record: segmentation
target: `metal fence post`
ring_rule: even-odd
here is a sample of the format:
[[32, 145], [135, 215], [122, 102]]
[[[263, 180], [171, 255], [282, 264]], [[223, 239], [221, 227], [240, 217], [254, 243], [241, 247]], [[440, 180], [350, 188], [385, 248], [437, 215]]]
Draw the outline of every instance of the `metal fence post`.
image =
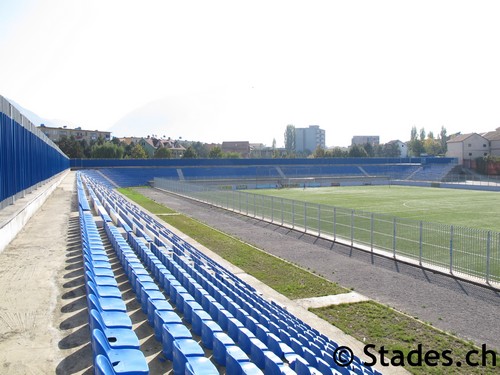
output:
[[318, 205], [318, 218], [317, 222], [318, 226], [318, 236], [321, 236], [321, 205]]
[[285, 224], [284, 223], [284, 205], [283, 198], [281, 198], [281, 225]]
[[307, 233], [307, 202], [304, 202], [304, 232]]
[[292, 201], [292, 228], [294, 228], [295, 222], [295, 215], [294, 202], [296, 201], [292, 200], [291, 203]]
[[272, 195], [271, 197], [271, 221], [273, 224], [274, 220], [274, 200]]
[[373, 248], [374, 232], [374, 215], [375, 214], [371, 213], [370, 231], [370, 241], [371, 251], [373, 254], [374, 246]]
[[396, 225], [396, 219], [394, 216], [393, 221], [393, 257], [396, 258]]
[[486, 262], [486, 283], [489, 283], [490, 271], [490, 263], [491, 243], [491, 231], [488, 231], [487, 238], [487, 243]]
[[336, 240], [336, 207], [334, 207], [333, 210], [333, 233], [334, 243]]
[[450, 272], [452, 275], [453, 271], [453, 241], [454, 227], [455, 226], [451, 225], [450, 230], [450, 249], [449, 247], [450, 254]]
[[420, 221], [419, 240], [419, 263], [420, 267], [422, 265], [423, 247], [423, 223], [424, 222]]
[[351, 247], [353, 246], [354, 238], [354, 210], [351, 210], [351, 237]]

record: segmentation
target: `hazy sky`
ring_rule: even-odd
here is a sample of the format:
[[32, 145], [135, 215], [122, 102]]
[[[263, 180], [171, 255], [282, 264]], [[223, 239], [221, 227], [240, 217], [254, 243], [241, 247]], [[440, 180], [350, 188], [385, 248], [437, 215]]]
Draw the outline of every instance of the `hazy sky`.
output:
[[271, 145], [273, 138], [281, 145], [287, 123], [303, 128], [315, 123], [326, 131], [326, 146], [348, 146], [353, 135], [380, 135], [382, 143], [395, 139], [408, 140], [412, 125], [438, 134], [442, 125], [451, 133], [484, 132], [500, 127], [500, 1], [403, 1], [333, 1], [258, 1], [80, 0], [1, 0], [0, 5], [0, 94], [45, 118], [63, 120], [69, 126], [103, 130], [126, 126], [127, 136], [153, 134], [209, 142], [247, 140]]

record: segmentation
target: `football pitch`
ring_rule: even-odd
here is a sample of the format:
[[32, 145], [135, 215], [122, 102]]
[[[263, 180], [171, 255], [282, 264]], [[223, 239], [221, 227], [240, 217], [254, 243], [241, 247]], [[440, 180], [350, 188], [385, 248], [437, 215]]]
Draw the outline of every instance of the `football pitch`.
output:
[[395, 217], [427, 222], [461, 226], [500, 232], [500, 192], [491, 192], [460, 189], [430, 188], [398, 186], [355, 186], [337, 187], [252, 190], [252, 193], [261, 194], [288, 199], [362, 211], [369, 213], [384, 214]]

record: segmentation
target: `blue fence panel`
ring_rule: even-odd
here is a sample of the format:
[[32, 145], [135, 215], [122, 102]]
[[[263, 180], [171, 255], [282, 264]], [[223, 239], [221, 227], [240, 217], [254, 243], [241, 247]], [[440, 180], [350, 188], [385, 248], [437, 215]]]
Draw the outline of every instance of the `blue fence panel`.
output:
[[40, 131], [27, 121], [23, 125], [23, 117], [10, 103], [0, 96], [0, 204], [8, 198], [12, 197], [69, 168], [69, 159]]

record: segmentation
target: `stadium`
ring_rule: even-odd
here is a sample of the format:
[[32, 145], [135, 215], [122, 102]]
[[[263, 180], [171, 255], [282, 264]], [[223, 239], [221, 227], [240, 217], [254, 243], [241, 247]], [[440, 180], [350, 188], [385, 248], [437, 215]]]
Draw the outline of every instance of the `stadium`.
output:
[[[417, 317], [429, 324], [403, 330], [408, 337], [428, 326], [448, 340], [442, 350], [470, 351], [482, 348], [490, 360], [481, 366], [462, 367], [454, 356], [453, 373], [498, 373], [495, 350], [500, 348], [497, 314], [500, 303], [500, 231], [451, 223], [437, 223], [421, 218], [403, 218], [386, 212], [337, 206], [331, 196], [341, 189], [362, 189], [365, 195], [380, 187], [395, 190], [401, 186], [445, 192], [458, 190], [483, 194], [495, 214], [496, 183], [472, 184], [452, 176], [457, 168], [455, 158], [234, 159], [124, 160], [96, 159], [69, 159], [6, 100], [1, 98], [0, 139], [0, 289], [3, 295], [0, 316], [2, 373], [117, 374], [353, 374], [449, 373], [444, 367], [374, 362], [364, 349], [375, 337], [359, 337], [334, 323], [330, 306], [353, 306], [372, 301], [400, 319]], [[321, 190], [330, 196], [326, 203], [305, 200]], [[297, 296], [290, 292], [294, 272], [301, 272]], [[220, 234], [226, 236], [220, 247], [204, 245]], [[276, 263], [264, 273], [262, 257]], [[244, 250], [229, 250], [231, 241], [240, 243]], [[419, 339], [409, 340], [414, 349]]]

